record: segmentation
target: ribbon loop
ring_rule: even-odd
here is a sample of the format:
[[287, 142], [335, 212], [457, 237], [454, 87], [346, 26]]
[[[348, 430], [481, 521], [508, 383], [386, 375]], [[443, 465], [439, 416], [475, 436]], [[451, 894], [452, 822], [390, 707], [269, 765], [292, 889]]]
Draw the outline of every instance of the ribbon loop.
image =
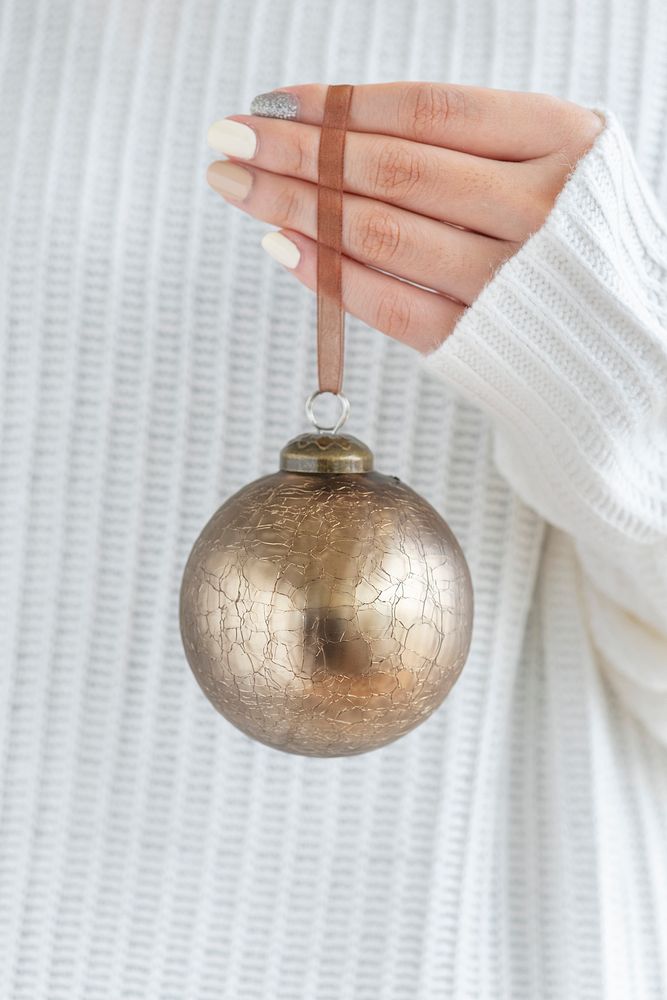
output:
[[353, 86], [349, 84], [329, 85], [327, 90], [318, 151], [317, 224], [317, 350], [319, 392], [341, 393], [344, 362], [344, 312], [342, 304], [342, 229], [344, 154], [347, 122]]

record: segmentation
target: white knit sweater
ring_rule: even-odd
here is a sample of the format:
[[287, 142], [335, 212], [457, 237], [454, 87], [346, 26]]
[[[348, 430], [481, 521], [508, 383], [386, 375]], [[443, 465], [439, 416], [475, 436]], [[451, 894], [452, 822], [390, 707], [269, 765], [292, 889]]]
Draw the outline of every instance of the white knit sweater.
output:
[[[667, 8], [650, 0], [617, 4], [609, 0], [393, 0], [271, 0], [2, 0], [0, 7], [0, 616], [1, 639], [0, 999], [27, 1000], [661, 1000], [667, 995], [667, 165]], [[267, 227], [223, 203], [204, 185], [206, 125], [218, 117], [247, 110], [255, 93], [298, 82], [364, 82], [402, 79], [447, 80], [560, 94], [605, 113], [608, 125], [574, 171], [544, 225], [494, 276], [442, 346], [427, 358], [347, 317], [345, 390], [353, 406], [347, 429], [373, 447], [378, 470], [400, 476], [443, 512], [465, 549], [475, 586], [476, 620], [470, 659], [444, 707], [408, 737], [367, 756], [323, 761], [287, 756], [250, 742], [213, 711], [188, 671], [178, 635], [177, 591], [188, 548], [215, 507], [242, 485], [276, 468], [281, 444], [307, 427], [302, 404], [315, 385], [315, 297], [264, 255], [258, 241]]]

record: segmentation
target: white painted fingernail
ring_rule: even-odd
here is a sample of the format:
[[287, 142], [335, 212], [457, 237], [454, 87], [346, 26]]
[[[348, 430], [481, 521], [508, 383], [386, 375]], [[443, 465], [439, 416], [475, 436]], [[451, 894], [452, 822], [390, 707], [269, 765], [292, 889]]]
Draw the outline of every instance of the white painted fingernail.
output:
[[300, 258], [300, 251], [296, 244], [281, 233], [277, 231], [272, 231], [267, 233], [262, 237], [261, 244], [263, 248], [267, 251], [272, 258], [289, 268], [294, 268], [298, 265]]
[[225, 155], [248, 159], [254, 156], [257, 145], [257, 137], [255, 131], [244, 123], [228, 119], [223, 119], [212, 124], [208, 129], [207, 140], [210, 147], [215, 151]]

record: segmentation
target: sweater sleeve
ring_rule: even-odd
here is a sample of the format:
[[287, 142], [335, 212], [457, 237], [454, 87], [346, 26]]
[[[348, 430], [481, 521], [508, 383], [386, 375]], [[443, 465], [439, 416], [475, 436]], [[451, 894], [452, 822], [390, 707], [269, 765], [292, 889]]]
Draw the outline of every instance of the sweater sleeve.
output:
[[629, 710], [661, 741], [667, 743], [667, 221], [638, 166], [622, 126], [611, 109], [595, 107], [606, 123], [593, 145], [575, 165], [543, 225], [493, 275], [441, 346], [419, 359], [422, 366], [487, 412], [494, 426], [494, 461], [515, 492], [545, 519], [572, 538], [582, 570], [587, 619], [598, 663]]

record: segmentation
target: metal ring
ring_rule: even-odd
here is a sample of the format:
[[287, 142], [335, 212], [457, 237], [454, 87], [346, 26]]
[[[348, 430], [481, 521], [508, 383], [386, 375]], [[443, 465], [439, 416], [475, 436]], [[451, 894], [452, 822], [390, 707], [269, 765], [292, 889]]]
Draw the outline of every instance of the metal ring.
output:
[[312, 392], [308, 398], [305, 405], [307, 416], [319, 432], [323, 432], [335, 434], [346, 421], [349, 414], [350, 406], [348, 399], [342, 392], [330, 392], [335, 396], [340, 400], [342, 407], [341, 413], [336, 423], [331, 427], [319, 425], [313, 413], [313, 402], [316, 397], [330, 390], [318, 390]]

